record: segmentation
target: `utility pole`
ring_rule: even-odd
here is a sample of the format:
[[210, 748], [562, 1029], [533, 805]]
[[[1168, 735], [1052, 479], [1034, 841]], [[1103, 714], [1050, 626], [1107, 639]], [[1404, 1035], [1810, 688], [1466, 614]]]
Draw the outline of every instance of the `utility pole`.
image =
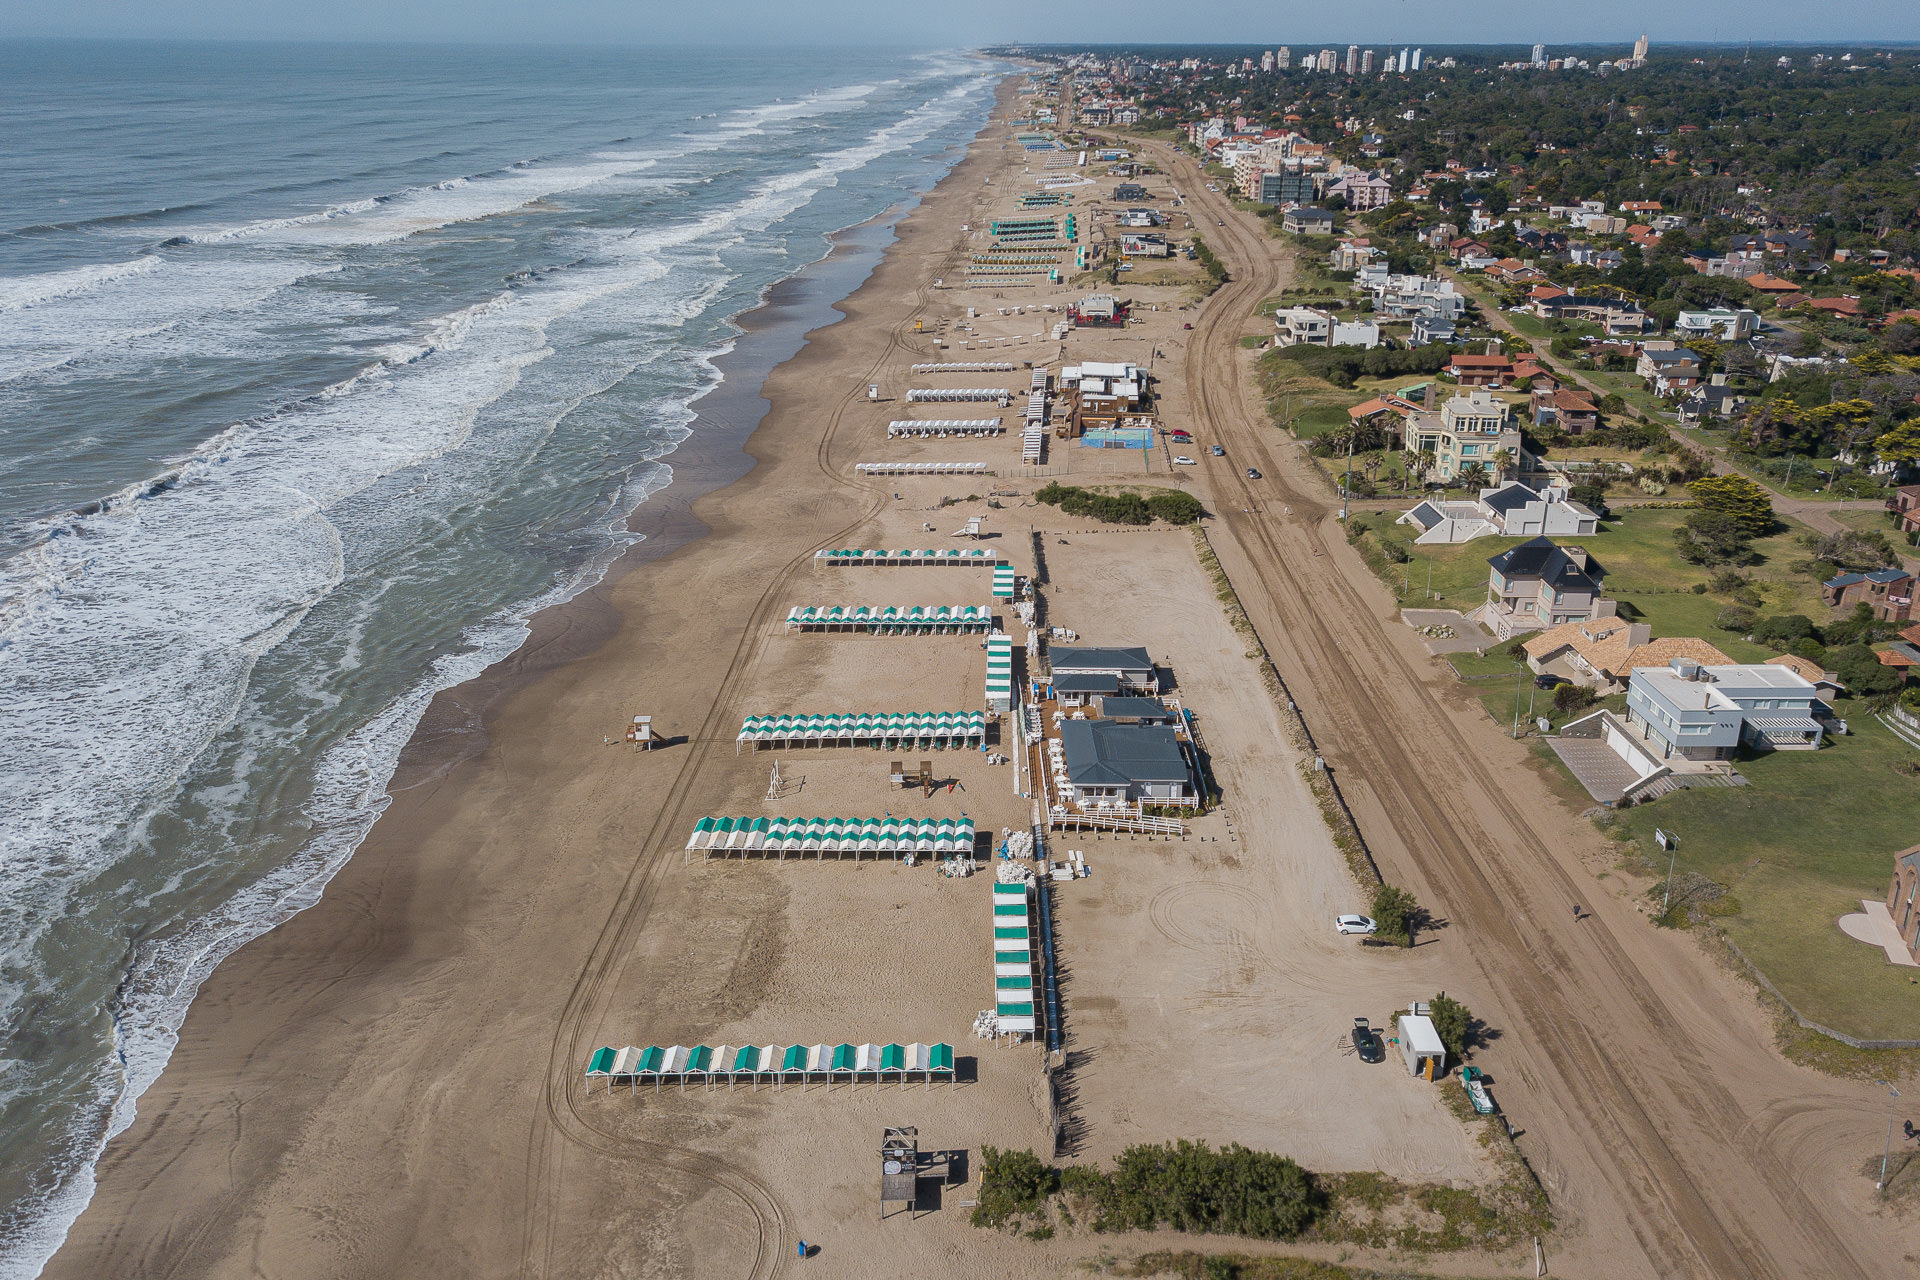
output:
[[1876, 1193], [1883, 1192], [1887, 1182], [1887, 1171], [1890, 1158], [1890, 1151], [1894, 1122], [1894, 1104], [1900, 1096], [1899, 1090], [1884, 1080], [1879, 1080], [1878, 1083], [1888, 1088], [1890, 1096], [1886, 1146], [1883, 1152], [1883, 1160], [1880, 1178], [1876, 1185]]
[[1433, 568], [1433, 561], [1431, 553], [1428, 553], [1427, 557], [1429, 569], [1426, 591], [1426, 598], [1430, 603], [1433, 594], [1431, 585]]
[[1348, 518], [1351, 493], [1351, 483], [1354, 442], [1354, 432], [1350, 426], [1347, 453], [1346, 476], [1343, 487], [1340, 520], [1344, 523]]
[[1521, 682], [1524, 676], [1525, 668], [1522, 664], [1516, 672], [1516, 683], [1514, 716], [1512, 732], [1512, 737], [1517, 740], [1520, 708], [1519, 699], [1521, 691]]

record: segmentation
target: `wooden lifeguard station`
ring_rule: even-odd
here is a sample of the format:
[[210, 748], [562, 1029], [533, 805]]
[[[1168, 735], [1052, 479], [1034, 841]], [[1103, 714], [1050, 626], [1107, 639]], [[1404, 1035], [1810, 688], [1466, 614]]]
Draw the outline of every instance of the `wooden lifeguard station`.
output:
[[653, 749], [658, 745], [659, 741], [653, 733], [650, 716], [635, 715], [627, 731], [626, 740], [635, 746], [636, 750], [645, 751]]
[[917, 1128], [910, 1126], [885, 1128], [880, 1153], [881, 1160], [880, 1219], [886, 1219], [888, 1203], [905, 1201], [911, 1218], [917, 1207], [917, 1190], [920, 1157], [917, 1140]]

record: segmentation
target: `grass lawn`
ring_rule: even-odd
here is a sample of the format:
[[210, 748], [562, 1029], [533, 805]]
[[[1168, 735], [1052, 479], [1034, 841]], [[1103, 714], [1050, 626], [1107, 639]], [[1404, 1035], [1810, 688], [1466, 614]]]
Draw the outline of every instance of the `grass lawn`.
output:
[[1838, 707], [1855, 732], [1818, 752], [1779, 752], [1739, 763], [1750, 787], [1683, 790], [1622, 812], [1618, 822], [1652, 862], [1665, 858], [1651, 835], [1656, 825], [1680, 836], [1676, 865], [1729, 888], [1739, 909], [1720, 921], [1730, 937], [1806, 1017], [1841, 1031], [1868, 1038], [1913, 1038], [1920, 1027], [1920, 986], [1909, 980], [1914, 971], [1889, 965], [1881, 951], [1846, 937], [1834, 924], [1839, 915], [1860, 911], [1860, 900], [1884, 895], [1894, 852], [1913, 843], [1912, 813], [1920, 795], [1920, 781], [1895, 771], [1895, 764], [1920, 758], [1856, 704]]
[[[1680, 509], [1628, 508], [1602, 524], [1602, 532], [1581, 542], [1606, 573], [1603, 591], [1651, 626], [1656, 637], [1696, 636], [1709, 640], [1736, 661], [1760, 661], [1775, 654], [1714, 626], [1714, 618], [1731, 602], [1721, 594], [1693, 594], [1691, 587], [1712, 577], [1711, 571], [1683, 562], [1673, 548], [1672, 532], [1686, 514]], [[1404, 605], [1420, 606], [1428, 601], [1428, 582], [1439, 606], [1470, 609], [1485, 600], [1488, 559], [1523, 540], [1489, 537], [1454, 545], [1414, 546], [1415, 530], [1382, 514], [1366, 516], [1374, 542], [1398, 545], [1410, 558], [1383, 577]], [[1801, 613], [1817, 620], [1827, 615], [1813, 580], [1792, 574], [1787, 567], [1805, 555], [1792, 541], [1805, 527], [1791, 523], [1787, 531], [1755, 542], [1764, 562], [1745, 570], [1765, 598], [1762, 613]]]

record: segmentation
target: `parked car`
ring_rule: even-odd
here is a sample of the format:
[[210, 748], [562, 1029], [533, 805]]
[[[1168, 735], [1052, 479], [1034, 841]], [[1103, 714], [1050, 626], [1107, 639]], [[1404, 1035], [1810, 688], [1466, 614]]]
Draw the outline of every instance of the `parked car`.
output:
[[1562, 676], [1551, 674], [1541, 674], [1535, 676], [1533, 683], [1535, 687], [1544, 690], [1552, 690], [1561, 685], [1572, 684], [1570, 680]]
[[1183, 327], [1184, 330], [1193, 330], [1193, 326], [1190, 322], [1184, 324]]
[[1217, 226], [1224, 227], [1224, 219], [1217, 219]]
[[1183, 455], [1176, 455], [1173, 460], [1174, 464], [1191, 466], [1196, 464], [1193, 458]]
[[1336, 916], [1336, 929], [1341, 935], [1354, 934], [1373, 934], [1378, 926], [1372, 918], [1357, 914], [1344, 914]]
[[1210, 447], [1213, 456], [1222, 457], [1226, 455], [1223, 447], [1217, 444]]
[[1246, 474], [1248, 479], [1257, 480], [1262, 478], [1261, 472], [1256, 468], [1247, 468]]
[[1370, 1027], [1367, 1018], [1356, 1016], [1351, 1034], [1352, 1043], [1360, 1060], [1365, 1063], [1378, 1063], [1384, 1061], [1385, 1053], [1378, 1031]]

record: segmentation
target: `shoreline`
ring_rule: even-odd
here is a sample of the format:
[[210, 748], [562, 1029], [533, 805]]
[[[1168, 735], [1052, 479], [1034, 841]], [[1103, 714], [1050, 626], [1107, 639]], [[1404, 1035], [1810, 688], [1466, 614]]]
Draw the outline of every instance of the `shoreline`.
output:
[[[502, 705], [542, 674], [589, 656], [617, 635], [622, 622], [609, 597], [625, 576], [710, 535], [711, 529], [692, 509], [701, 499], [738, 481], [757, 465], [746, 447], [773, 407], [762, 392], [771, 373], [803, 350], [809, 334], [841, 319], [840, 304], [857, 292], [883, 261], [898, 224], [916, 209], [930, 186], [900, 200], [873, 217], [827, 234], [828, 252], [767, 287], [759, 302], [729, 318], [740, 334], [712, 363], [719, 378], [688, 405], [696, 414], [685, 440], [658, 461], [672, 470], [672, 479], [629, 513], [625, 528], [640, 539], [616, 556], [600, 579], [564, 602], [542, 608], [527, 619], [528, 636], [519, 647], [478, 674], [435, 694], [398, 758], [386, 788], [391, 799], [437, 778], [487, 750], [487, 726]], [[837, 275], [854, 275], [860, 276], [842, 289], [828, 283]]]
[[[765, 468], [781, 448], [769, 439], [768, 419], [778, 408], [767, 387], [777, 373], [803, 380], [808, 351], [822, 333], [844, 324], [860, 299], [897, 260], [913, 215], [962, 171], [999, 118], [1013, 82], [1011, 73], [998, 83], [989, 119], [932, 183], [904, 196], [880, 214], [831, 234], [828, 252], [767, 289], [760, 303], [733, 318], [741, 336], [715, 363], [722, 376], [695, 404], [695, 432], [666, 460], [674, 480], [633, 512], [628, 528], [645, 536], [615, 560], [599, 583], [529, 619], [529, 636], [515, 651], [476, 677], [436, 694], [399, 757], [386, 789], [389, 804], [354, 853], [335, 871], [316, 902], [240, 946], [212, 971], [190, 1005], [169, 1064], [139, 1099], [134, 1120], [82, 1175], [94, 1182], [93, 1195], [44, 1269], [59, 1275], [69, 1266], [99, 1271], [76, 1256], [105, 1241], [86, 1241], [92, 1221], [110, 1214], [123, 1220], [106, 1230], [116, 1243], [139, 1212], [130, 1206], [110, 1208], [127, 1180], [117, 1171], [145, 1159], [160, 1134], [176, 1130], [176, 1113], [207, 1085], [195, 1048], [237, 1028], [236, 995], [260, 983], [263, 968], [278, 982], [301, 977], [277, 967], [285, 952], [302, 950], [302, 932], [326, 935], [328, 907], [384, 891], [403, 866], [420, 826], [444, 826], [456, 792], [478, 786], [471, 774], [511, 740], [500, 726], [543, 680], [587, 666], [636, 623], [631, 583], [640, 569], [659, 567], [697, 547], [722, 556], [729, 521], [714, 519], [726, 493]], [[819, 432], [798, 412], [778, 435], [809, 438]], [[407, 900], [375, 932], [407, 927]], [[206, 1154], [203, 1139], [161, 1161]], [[337, 956], [337, 944], [318, 949]]]

